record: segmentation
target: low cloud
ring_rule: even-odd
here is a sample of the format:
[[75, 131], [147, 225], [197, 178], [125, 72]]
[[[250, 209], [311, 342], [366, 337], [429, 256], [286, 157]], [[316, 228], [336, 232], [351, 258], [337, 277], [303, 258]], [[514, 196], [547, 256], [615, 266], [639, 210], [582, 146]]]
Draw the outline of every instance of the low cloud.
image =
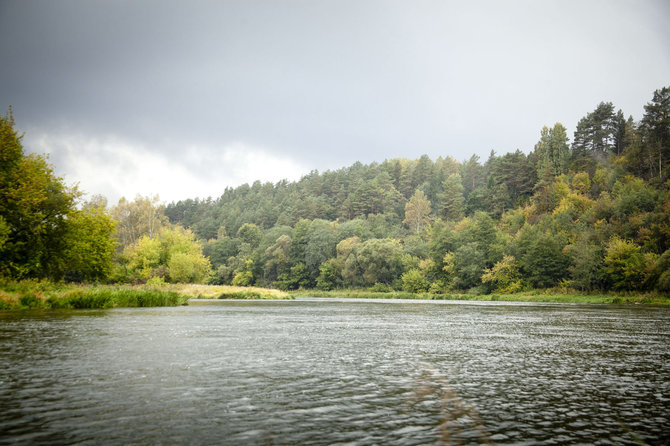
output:
[[78, 183], [80, 189], [88, 195], [100, 194], [106, 196], [110, 204], [114, 204], [122, 197], [133, 199], [137, 194], [146, 195], [159, 194], [161, 201], [169, 202], [189, 198], [219, 197], [226, 187], [233, 187], [258, 180], [276, 182], [286, 179], [297, 180], [309, 171], [307, 167], [281, 154], [273, 154], [268, 150], [240, 142], [236, 142], [219, 147], [199, 146], [190, 146], [181, 151], [171, 150], [167, 153], [132, 141], [125, 141], [115, 137], [97, 138], [84, 135], [28, 134], [24, 137], [24, 145], [27, 151], [41, 154], [48, 153], [57, 174], [63, 177], [68, 184]]

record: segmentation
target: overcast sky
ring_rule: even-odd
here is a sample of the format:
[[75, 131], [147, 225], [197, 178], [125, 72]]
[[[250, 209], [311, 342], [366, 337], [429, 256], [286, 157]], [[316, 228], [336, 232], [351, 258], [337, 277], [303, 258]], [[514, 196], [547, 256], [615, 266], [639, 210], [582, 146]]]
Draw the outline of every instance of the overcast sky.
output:
[[489, 152], [532, 151], [543, 126], [561, 122], [572, 132], [578, 120], [605, 100], [639, 120], [655, 89], [670, 85], [670, 1], [538, 1], [280, 1], [60, 1], [2, 0], [0, 4], [0, 109], [12, 104], [17, 126], [24, 133], [24, 147], [28, 152], [48, 153], [58, 173], [90, 194], [104, 194], [113, 205], [121, 196], [159, 194], [164, 201], [221, 195], [225, 187], [256, 181], [296, 180], [311, 170], [339, 169], [358, 161], [366, 163], [397, 157], [450, 156], [461, 161], [476, 153], [485, 161]]

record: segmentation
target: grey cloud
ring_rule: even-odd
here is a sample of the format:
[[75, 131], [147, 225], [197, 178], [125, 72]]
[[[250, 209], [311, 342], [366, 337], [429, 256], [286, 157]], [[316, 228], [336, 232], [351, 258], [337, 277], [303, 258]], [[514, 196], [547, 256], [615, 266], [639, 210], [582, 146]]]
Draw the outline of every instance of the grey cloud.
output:
[[0, 101], [13, 105], [19, 127], [37, 132], [86, 134], [95, 137], [118, 137], [151, 151], [178, 159], [188, 145], [216, 148], [239, 142], [276, 151], [320, 170], [393, 157], [452, 156], [460, 160], [475, 152], [484, 158], [489, 151], [532, 150], [542, 126], [561, 121], [569, 128], [604, 99], [639, 118], [654, 89], [667, 85], [670, 78], [670, 10], [666, 2], [588, 1], [476, 1], [472, 2], [434, 1], [229, 1], [225, 2], [103, 1], [4, 1], [0, 3]]

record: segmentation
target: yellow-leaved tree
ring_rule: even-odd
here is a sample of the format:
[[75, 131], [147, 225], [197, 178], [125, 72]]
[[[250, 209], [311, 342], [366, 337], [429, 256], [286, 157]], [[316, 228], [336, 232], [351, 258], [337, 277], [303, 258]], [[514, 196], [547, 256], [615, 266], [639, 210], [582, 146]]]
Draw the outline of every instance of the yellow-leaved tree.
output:
[[135, 281], [164, 281], [172, 283], [199, 283], [205, 281], [210, 273], [211, 267], [209, 260], [202, 254], [202, 247], [196, 240], [192, 232], [179, 226], [164, 227], [152, 237], [145, 235], [124, 250], [122, 258], [125, 263], [128, 279]]

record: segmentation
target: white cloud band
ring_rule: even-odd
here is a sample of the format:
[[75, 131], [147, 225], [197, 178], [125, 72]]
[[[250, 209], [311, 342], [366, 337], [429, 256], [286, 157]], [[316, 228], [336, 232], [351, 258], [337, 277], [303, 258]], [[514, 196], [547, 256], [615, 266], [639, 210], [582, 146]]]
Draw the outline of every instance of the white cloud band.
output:
[[233, 187], [258, 180], [265, 182], [276, 182], [283, 179], [296, 180], [308, 172], [308, 168], [291, 159], [273, 154], [269, 151], [240, 142], [231, 143], [221, 147], [189, 146], [182, 150], [174, 149], [162, 152], [131, 141], [124, 141], [113, 137], [101, 139], [82, 135], [33, 133], [28, 132], [23, 140], [27, 152], [48, 153], [57, 173], [64, 177], [67, 183], [79, 183], [80, 189], [89, 194], [103, 194], [112, 205], [122, 196], [131, 199], [137, 194], [148, 195], [160, 194], [161, 200], [169, 202], [187, 198], [219, 197], [226, 187]]

